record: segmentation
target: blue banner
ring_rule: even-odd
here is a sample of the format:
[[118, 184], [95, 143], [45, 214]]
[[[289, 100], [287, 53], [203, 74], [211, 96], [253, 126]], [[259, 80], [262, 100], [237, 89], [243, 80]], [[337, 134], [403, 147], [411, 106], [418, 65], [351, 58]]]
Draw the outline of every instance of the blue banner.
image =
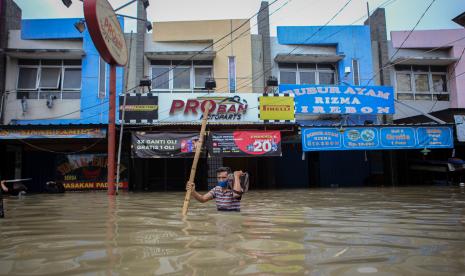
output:
[[296, 114], [387, 114], [394, 114], [394, 95], [392, 87], [382, 86], [348, 86], [314, 85], [300, 85], [284, 84], [279, 86], [280, 93], [284, 93], [293, 94], [295, 98]]
[[344, 150], [378, 150], [401, 149], [443, 148], [453, 148], [453, 136], [452, 127], [446, 126], [441, 126], [437, 127], [364, 127], [330, 128], [302, 128], [302, 139], [303, 151], [321, 151]]

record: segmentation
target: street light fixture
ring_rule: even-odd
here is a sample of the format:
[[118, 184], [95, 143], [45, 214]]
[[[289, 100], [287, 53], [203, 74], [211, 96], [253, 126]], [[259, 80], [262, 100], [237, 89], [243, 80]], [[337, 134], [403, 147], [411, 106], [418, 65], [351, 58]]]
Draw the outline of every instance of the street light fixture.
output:
[[150, 4], [149, 5], [149, 0], [142, 0], [143, 5], [146, 10], [147, 8]]
[[68, 8], [72, 5], [72, 0], [62, 0], [63, 4]]
[[82, 19], [78, 21], [79, 22], [74, 23], [75, 28], [81, 33], [83, 33], [86, 29], [85, 21]]
[[216, 83], [215, 79], [211, 78], [210, 78], [205, 81], [205, 89], [208, 90], [214, 90], [216, 87]]
[[147, 31], [151, 31], [152, 29], [152, 23], [148, 21], [146, 21], [146, 25]]

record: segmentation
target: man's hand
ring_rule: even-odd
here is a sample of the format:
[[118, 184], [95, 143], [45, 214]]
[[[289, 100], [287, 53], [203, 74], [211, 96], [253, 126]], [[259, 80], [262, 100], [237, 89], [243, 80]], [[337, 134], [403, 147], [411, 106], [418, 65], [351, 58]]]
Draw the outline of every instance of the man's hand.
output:
[[195, 183], [193, 182], [187, 182], [186, 186], [186, 190], [196, 191], [195, 190]]
[[242, 170], [238, 171], [234, 171], [234, 177], [238, 178], [239, 177], [243, 175], [244, 173], [243, 174]]

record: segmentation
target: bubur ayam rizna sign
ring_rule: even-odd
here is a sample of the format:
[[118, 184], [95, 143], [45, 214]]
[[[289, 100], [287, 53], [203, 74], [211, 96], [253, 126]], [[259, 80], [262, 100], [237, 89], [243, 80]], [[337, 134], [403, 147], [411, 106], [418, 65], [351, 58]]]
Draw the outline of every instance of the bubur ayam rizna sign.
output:
[[393, 88], [385, 86], [347, 86], [315, 85], [296, 85], [284, 84], [279, 86], [280, 93], [284, 93], [293, 94], [295, 99], [296, 113], [299, 114], [394, 114], [394, 97]]

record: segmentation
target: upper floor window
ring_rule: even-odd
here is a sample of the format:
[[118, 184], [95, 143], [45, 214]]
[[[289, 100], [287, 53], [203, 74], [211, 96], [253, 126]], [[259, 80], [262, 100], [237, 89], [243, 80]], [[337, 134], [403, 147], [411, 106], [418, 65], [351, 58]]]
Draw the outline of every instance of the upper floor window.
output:
[[212, 61], [197, 61], [197, 60], [186, 62], [173, 60], [169, 61], [163, 60], [153, 60], [151, 63], [152, 90], [159, 92], [175, 92], [179, 93], [184, 92], [201, 92], [205, 90], [205, 81], [209, 78], [213, 78], [213, 65]]
[[18, 64], [17, 93], [17, 99], [27, 98], [28, 99], [46, 99], [53, 95], [57, 99], [80, 99], [81, 81], [82, 70], [81, 67], [81, 60], [48, 60], [26, 59], [19, 59]]
[[445, 101], [449, 101], [449, 94], [447, 72], [447, 67], [443, 66], [398, 65], [395, 66], [396, 92], [396, 96], [398, 100], [414, 100]]
[[279, 84], [321, 84], [334, 85], [336, 82], [336, 65], [328, 63], [321, 63], [317, 64], [313, 63], [278, 63], [279, 69]]

